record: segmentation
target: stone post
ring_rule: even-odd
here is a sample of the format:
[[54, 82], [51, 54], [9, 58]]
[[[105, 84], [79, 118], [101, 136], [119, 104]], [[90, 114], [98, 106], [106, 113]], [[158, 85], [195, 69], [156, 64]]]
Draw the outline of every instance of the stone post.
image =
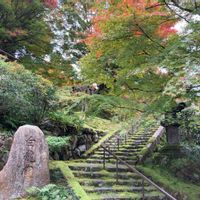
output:
[[170, 145], [179, 145], [180, 140], [179, 127], [178, 125], [169, 125], [167, 126], [166, 127], [166, 135], [167, 143]]

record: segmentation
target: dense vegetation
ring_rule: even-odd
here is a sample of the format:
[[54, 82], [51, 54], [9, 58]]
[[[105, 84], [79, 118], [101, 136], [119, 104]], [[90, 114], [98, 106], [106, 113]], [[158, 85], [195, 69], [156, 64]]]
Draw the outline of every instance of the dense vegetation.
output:
[[[163, 169], [178, 180], [199, 184], [200, 180], [200, 80], [200, 25], [199, 21], [200, 13], [200, 5], [198, 1], [139, 0], [93, 1], [72, 0], [63, 2], [43, 0], [28, 1], [24, 0], [1, 0], [0, 5], [0, 54], [0, 88], [0, 134], [9, 138], [20, 125], [27, 124], [37, 125], [44, 131], [49, 147], [51, 159], [70, 159], [75, 156], [68, 152], [90, 141], [94, 142], [97, 132], [110, 132], [122, 129], [140, 116], [144, 117], [150, 114], [161, 124], [167, 128], [172, 127], [177, 127], [179, 139], [175, 145], [170, 145], [168, 141], [164, 138], [151, 157], [144, 162], [143, 171], [152, 170], [151, 166], [157, 166], [157, 170]], [[74, 194], [58, 185], [49, 185], [42, 189], [33, 189], [30, 193], [37, 198], [52, 199], [58, 194], [60, 199]], [[90, 86], [93, 82], [104, 86], [101, 92], [89, 95], [85, 91], [72, 93], [72, 87]], [[9, 144], [2, 152], [8, 152]]]

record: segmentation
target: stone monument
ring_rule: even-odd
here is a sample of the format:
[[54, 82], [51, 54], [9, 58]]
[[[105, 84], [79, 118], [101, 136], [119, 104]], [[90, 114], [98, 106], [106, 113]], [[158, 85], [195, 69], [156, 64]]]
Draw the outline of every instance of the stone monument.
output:
[[9, 155], [8, 161], [0, 173], [0, 200], [10, 200], [25, 196], [26, 194], [26, 189], [33, 186], [37, 187], [41, 187], [49, 183], [49, 176], [48, 161], [49, 157], [48, 146], [45, 140], [43, 132], [39, 128], [35, 126], [28, 125], [20, 126], [15, 134], [14, 138]]

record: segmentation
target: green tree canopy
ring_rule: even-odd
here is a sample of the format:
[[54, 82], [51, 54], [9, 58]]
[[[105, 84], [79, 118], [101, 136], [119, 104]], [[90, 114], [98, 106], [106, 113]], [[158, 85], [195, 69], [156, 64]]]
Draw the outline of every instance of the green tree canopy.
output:
[[17, 50], [19, 54], [30, 54], [30, 53], [34, 56], [38, 56], [45, 53], [49, 52], [51, 48], [50, 41], [51, 37], [51, 33], [47, 25], [43, 20], [45, 11], [45, 6], [43, 1], [39, 0], [30, 1], [22, 0], [11, 0], [13, 1], [2, 0], [0, 3], [0, 45], [1, 49], [13, 55]]

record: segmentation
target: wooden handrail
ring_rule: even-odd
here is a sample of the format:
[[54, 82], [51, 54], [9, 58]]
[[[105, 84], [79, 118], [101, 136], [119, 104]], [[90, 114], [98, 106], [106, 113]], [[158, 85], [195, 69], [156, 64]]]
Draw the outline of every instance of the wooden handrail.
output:
[[[129, 168], [132, 172], [134, 172], [138, 175], [144, 180], [151, 184], [152, 185], [162, 193], [170, 199], [173, 200], [178, 200], [175, 198], [163, 189], [160, 187], [158, 185], [148, 178], [143, 174], [140, 172], [135, 168], [131, 166], [126, 162], [124, 161], [109, 150], [103, 145], [100, 145], [101, 147], [111, 155], [117, 160], [118, 160]], [[105, 163], [104, 164], [105, 166]]]

